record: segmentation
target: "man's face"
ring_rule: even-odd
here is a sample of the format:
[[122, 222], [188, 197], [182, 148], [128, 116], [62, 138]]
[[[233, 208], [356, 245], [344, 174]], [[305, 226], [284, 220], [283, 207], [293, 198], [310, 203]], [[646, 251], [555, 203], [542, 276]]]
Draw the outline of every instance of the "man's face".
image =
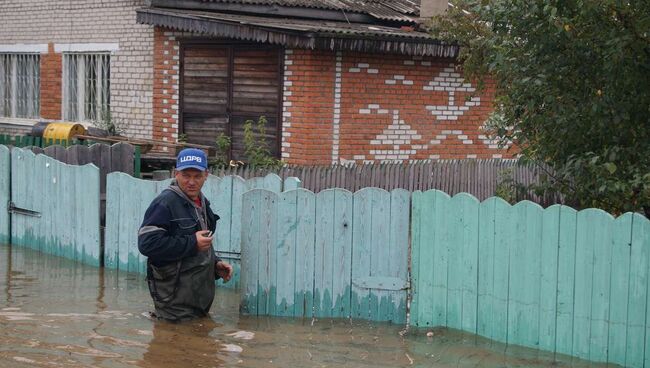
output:
[[208, 176], [208, 171], [202, 171], [191, 168], [175, 172], [175, 178], [180, 188], [186, 195], [192, 199], [198, 198], [200, 192], [202, 187]]

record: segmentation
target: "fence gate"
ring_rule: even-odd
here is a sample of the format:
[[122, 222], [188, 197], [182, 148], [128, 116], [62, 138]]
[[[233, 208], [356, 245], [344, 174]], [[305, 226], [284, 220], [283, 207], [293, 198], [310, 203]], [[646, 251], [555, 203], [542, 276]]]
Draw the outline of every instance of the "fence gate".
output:
[[28, 149], [13, 148], [10, 155], [11, 179], [11, 193], [8, 203], [8, 209], [10, 221], [10, 235], [12, 245], [23, 246], [39, 250], [45, 253], [61, 256], [95, 266], [100, 264], [100, 220], [99, 169], [93, 165], [75, 166], [67, 165], [45, 155], [36, 155]]
[[301, 189], [278, 193], [262, 190], [253, 190], [244, 194], [242, 213], [242, 312], [253, 315], [270, 315], [304, 317], [347, 317], [401, 323], [406, 320], [408, 240], [410, 193], [400, 188], [391, 192], [375, 188], [366, 188], [354, 194], [342, 189], [325, 190], [317, 194]]

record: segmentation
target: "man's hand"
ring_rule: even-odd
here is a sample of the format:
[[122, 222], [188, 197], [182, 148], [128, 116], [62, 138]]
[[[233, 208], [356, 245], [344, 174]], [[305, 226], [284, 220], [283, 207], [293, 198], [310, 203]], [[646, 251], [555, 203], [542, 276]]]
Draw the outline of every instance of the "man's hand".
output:
[[233, 267], [229, 264], [223, 261], [218, 261], [215, 266], [215, 271], [217, 275], [217, 276], [222, 278], [224, 283], [229, 281], [231, 279], [233, 272]]
[[196, 247], [198, 252], [203, 252], [209, 250], [212, 246], [212, 236], [208, 236], [209, 232], [210, 231], [204, 230], [202, 230], [195, 233], [195, 238], [196, 236], [197, 243]]

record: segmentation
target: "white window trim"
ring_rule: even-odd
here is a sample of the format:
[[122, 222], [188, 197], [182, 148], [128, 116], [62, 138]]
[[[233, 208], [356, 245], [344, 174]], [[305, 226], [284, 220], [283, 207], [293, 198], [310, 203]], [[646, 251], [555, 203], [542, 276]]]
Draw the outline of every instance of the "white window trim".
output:
[[[77, 64], [77, 77], [75, 82], [77, 85], [77, 115], [78, 119], [74, 123], [82, 124], [87, 128], [91, 126], [94, 126], [92, 122], [84, 119], [80, 119], [79, 117], [84, 117], [85, 88], [83, 86], [85, 74], [85, 63]], [[63, 121], [67, 121], [66, 116], [66, 107], [68, 104], [68, 97], [66, 93], [68, 86], [69, 78], [66, 78], [66, 69], [68, 71], [66, 54], [73, 54], [77, 53], [81, 54], [102, 53], [108, 53], [107, 49], [102, 51], [86, 52], [65, 52], [62, 59], [62, 73], [61, 96], [62, 100], [61, 109], [61, 116]], [[102, 96], [102, 91], [98, 82], [97, 89], [97, 95], [101, 100]], [[99, 70], [103, 67], [100, 65]], [[113, 54], [109, 51], [109, 55]], [[110, 91], [106, 92], [110, 94]]]
[[119, 51], [119, 43], [72, 43], [70, 44], [55, 44], [54, 49], [56, 53], [70, 53], [79, 52], [83, 53], [102, 52], [114, 52]]
[[[12, 116], [0, 116], [0, 118], [7, 119], [16, 120], [26, 122], [34, 121], [36, 122], [40, 120], [40, 109], [36, 113], [37, 117], [31, 118], [27, 118]], [[18, 82], [18, 78], [13, 77], [11, 81], [11, 96], [17, 96]], [[17, 76], [18, 61], [16, 57], [11, 58], [11, 75]], [[12, 98], [11, 103], [11, 107], [12, 115], [16, 115], [18, 99], [16, 98]], [[27, 53], [7, 52], [3, 52], [3, 54], [26, 55], [38, 56], [40, 59], [40, 54], [35, 52]], [[40, 97], [40, 86], [37, 92]], [[40, 66], [39, 68], [39, 83], [40, 81]], [[2, 122], [7, 123], [6, 120]], [[20, 125], [26, 125], [24, 124], [17, 124]]]
[[33, 53], [48, 54], [48, 44], [0, 44], [0, 53]]

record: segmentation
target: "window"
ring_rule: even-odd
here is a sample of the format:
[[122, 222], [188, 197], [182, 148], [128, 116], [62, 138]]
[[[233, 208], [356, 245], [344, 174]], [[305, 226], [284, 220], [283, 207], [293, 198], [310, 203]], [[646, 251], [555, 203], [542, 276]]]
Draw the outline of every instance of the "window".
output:
[[40, 113], [40, 55], [36, 54], [26, 54], [0, 53], [0, 116], [6, 117], [25, 118], [37, 118]]
[[87, 122], [105, 120], [110, 110], [110, 60], [109, 54], [79, 54], [64, 54], [63, 65], [63, 85], [64, 94], [63, 99], [64, 119], [70, 121], [83, 121]]

